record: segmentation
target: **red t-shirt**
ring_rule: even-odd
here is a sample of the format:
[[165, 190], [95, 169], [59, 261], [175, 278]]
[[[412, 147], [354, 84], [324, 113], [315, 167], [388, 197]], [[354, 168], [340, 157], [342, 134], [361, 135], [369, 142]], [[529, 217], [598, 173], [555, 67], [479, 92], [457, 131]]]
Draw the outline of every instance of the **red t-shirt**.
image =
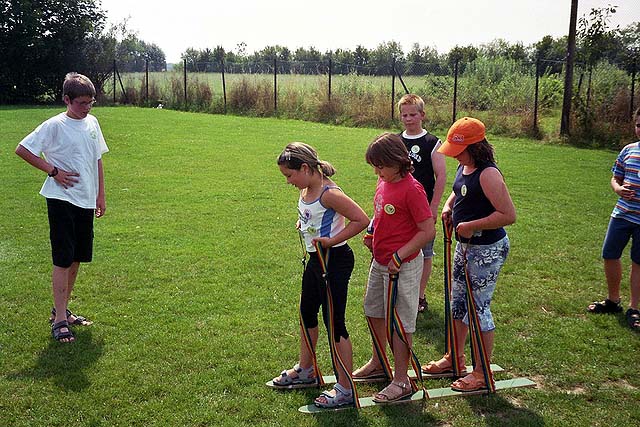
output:
[[[390, 262], [393, 253], [406, 244], [419, 231], [417, 224], [432, 217], [432, 215], [424, 188], [411, 174], [408, 174], [398, 182], [388, 183], [379, 178], [374, 199], [374, 219], [373, 252], [375, 260], [381, 264], [386, 265]], [[403, 259], [403, 261], [410, 261], [418, 255], [419, 251]]]

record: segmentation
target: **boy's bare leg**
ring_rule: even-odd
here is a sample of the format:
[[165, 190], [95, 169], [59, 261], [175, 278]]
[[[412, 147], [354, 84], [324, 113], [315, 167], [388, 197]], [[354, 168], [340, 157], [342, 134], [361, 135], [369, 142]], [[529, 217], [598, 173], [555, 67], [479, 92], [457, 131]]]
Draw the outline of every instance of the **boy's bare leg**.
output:
[[[77, 278], [78, 273], [80, 264], [79, 262], [73, 262], [71, 266], [69, 267], [69, 271], [67, 283], [67, 307], [70, 300], [72, 292], [74, 288], [75, 282]], [[78, 318], [74, 315], [66, 319], [70, 322], [74, 322]], [[92, 323], [90, 321], [86, 323], [88, 325]]]
[[72, 293], [77, 276], [80, 264], [79, 262], [73, 262], [69, 268], [63, 268], [55, 266], [52, 276], [54, 295], [54, 306], [56, 311], [55, 322], [66, 319], [71, 322], [75, 320], [75, 318], [69, 319], [62, 315], [58, 316], [60, 310], [56, 301], [55, 293], [56, 287], [56, 281], [60, 281], [59, 287], [60, 286], [64, 288], [64, 308], [61, 312], [66, 314], [66, 310]]
[[72, 293], [77, 276], [80, 264], [79, 262], [73, 262], [69, 269], [68, 277], [67, 282], [67, 305], [71, 297], [71, 293]]
[[604, 270], [608, 288], [608, 299], [614, 302], [620, 302], [620, 286], [622, 275], [622, 267], [620, 259], [604, 259]]
[[630, 302], [629, 304], [630, 308], [638, 309], [638, 305], [640, 301], [640, 265], [632, 261], [630, 280]]
[[66, 316], [66, 312], [68, 301], [68, 289], [69, 271], [71, 267], [66, 268], [60, 267], [54, 265], [52, 275], [52, 285], [54, 304], [56, 315], [55, 313], [54, 324], [67, 319]]
[[[68, 297], [68, 280], [70, 267], [68, 268], [59, 267], [54, 265], [52, 275], [52, 286], [54, 305], [56, 312], [54, 320], [54, 324], [63, 321], [67, 321], [66, 312], [68, 300], [67, 295]], [[61, 342], [69, 342], [74, 340], [71, 338], [66, 338], [61, 340]], [[61, 328], [60, 332], [67, 332], [67, 328]]]

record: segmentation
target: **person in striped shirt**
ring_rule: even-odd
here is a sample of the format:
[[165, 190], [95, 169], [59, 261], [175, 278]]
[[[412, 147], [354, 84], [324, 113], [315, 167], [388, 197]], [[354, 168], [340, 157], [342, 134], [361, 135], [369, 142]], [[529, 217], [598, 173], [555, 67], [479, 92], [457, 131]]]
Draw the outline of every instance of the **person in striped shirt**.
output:
[[[622, 311], [620, 296], [620, 289], [622, 274], [622, 264], [620, 259], [623, 251], [630, 239], [632, 240], [631, 252], [630, 297], [629, 307], [625, 314], [629, 327], [636, 331], [640, 331], [640, 312], [638, 308], [640, 297], [640, 196], [637, 192], [640, 188], [640, 141], [626, 145], [620, 152], [612, 168], [611, 188], [619, 197], [612, 213], [603, 245], [602, 256], [604, 260], [604, 268], [608, 289], [608, 296], [606, 300], [594, 302], [587, 307], [587, 311], [594, 313], [618, 313]], [[634, 114], [635, 135], [640, 139], [640, 108]]]

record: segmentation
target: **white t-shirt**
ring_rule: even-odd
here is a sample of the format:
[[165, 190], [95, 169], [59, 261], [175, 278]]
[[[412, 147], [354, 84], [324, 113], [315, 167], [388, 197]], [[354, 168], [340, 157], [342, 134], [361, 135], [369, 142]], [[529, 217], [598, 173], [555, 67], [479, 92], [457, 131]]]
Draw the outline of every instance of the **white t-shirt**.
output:
[[44, 197], [68, 201], [74, 205], [87, 209], [95, 209], [99, 185], [98, 168], [98, 161], [108, 149], [97, 120], [94, 116], [90, 115], [83, 119], [73, 119], [63, 112], [45, 121], [19, 143], [39, 158], [42, 154], [51, 165], [69, 172], [75, 172], [79, 174], [77, 183], [66, 189], [51, 177], [47, 177], [40, 191]]

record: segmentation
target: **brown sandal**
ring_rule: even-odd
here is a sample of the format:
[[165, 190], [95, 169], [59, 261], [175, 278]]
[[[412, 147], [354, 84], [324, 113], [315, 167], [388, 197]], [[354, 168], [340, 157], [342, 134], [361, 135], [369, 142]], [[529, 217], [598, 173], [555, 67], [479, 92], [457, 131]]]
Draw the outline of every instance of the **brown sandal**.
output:
[[466, 376], [457, 380], [451, 384], [451, 389], [455, 391], [462, 392], [472, 392], [480, 390], [488, 389], [483, 378], [479, 378], [475, 376], [473, 372]]
[[[431, 376], [444, 377], [449, 376], [453, 376], [454, 372], [452, 364], [450, 360], [444, 357], [437, 361], [431, 361], [427, 364], [421, 367], [422, 373]], [[465, 361], [464, 357], [460, 357], [462, 358], [458, 358], [459, 364], [459, 371], [461, 375], [467, 374], [467, 369], [465, 365]]]
[[355, 380], [368, 380], [375, 379], [386, 378], [386, 375], [382, 367], [377, 368], [373, 368], [368, 364], [366, 364], [352, 372], [352, 378]]
[[[377, 403], [383, 404], [386, 403], [390, 403], [405, 399], [412, 396], [413, 392], [411, 386], [405, 383], [392, 381], [389, 385], [379, 392], [374, 395], [372, 400]], [[392, 386], [400, 391], [397, 393], [392, 393], [391, 390]]]

